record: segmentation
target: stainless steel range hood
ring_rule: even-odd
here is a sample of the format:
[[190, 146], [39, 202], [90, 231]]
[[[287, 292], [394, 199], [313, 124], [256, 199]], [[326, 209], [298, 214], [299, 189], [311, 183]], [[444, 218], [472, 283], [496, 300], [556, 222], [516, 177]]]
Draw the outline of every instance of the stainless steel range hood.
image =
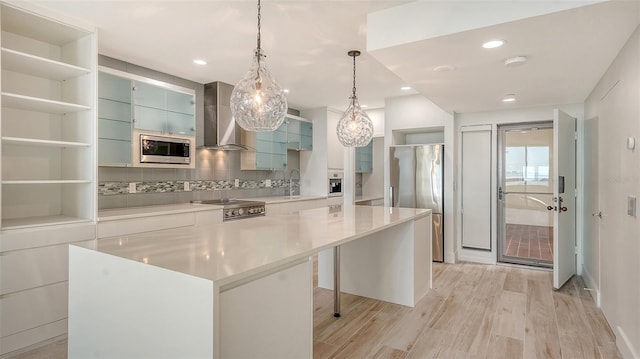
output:
[[242, 134], [242, 130], [233, 118], [230, 107], [230, 100], [233, 86], [222, 82], [213, 82], [204, 85], [204, 103], [205, 107], [204, 116], [204, 148], [227, 150], [247, 150], [252, 148], [242, 144], [241, 140]]

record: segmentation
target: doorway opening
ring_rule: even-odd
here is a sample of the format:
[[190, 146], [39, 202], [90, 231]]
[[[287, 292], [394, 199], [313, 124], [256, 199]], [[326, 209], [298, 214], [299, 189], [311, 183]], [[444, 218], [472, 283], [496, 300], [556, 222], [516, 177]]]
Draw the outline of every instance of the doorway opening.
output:
[[540, 122], [536, 123], [502, 125], [498, 127], [498, 262], [528, 265], [553, 269], [553, 234], [554, 216], [553, 207], [548, 208], [553, 201], [553, 152], [553, 122]]

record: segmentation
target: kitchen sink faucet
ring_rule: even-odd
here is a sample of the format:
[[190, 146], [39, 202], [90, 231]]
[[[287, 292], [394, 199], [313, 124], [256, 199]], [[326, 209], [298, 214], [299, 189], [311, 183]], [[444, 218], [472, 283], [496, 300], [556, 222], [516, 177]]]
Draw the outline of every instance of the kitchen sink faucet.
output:
[[293, 173], [296, 172], [298, 173], [298, 179], [301, 180], [300, 170], [296, 168], [292, 168], [289, 173], [289, 196], [293, 196], [295, 191], [294, 192], [293, 183]]

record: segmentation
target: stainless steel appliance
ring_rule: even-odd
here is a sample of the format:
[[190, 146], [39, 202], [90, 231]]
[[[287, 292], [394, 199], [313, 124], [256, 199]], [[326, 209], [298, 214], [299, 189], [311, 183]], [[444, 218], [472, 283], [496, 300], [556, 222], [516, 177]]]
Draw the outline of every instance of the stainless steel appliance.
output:
[[390, 147], [390, 188], [389, 192], [391, 207], [425, 208], [432, 210], [432, 245], [433, 261], [443, 262], [444, 258], [443, 198], [444, 162], [444, 145], [440, 144], [433, 145], [414, 145], [394, 146]]
[[231, 94], [233, 90], [233, 85], [228, 84], [221, 82], [213, 82], [204, 85], [204, 104], [205, 108], [204, 117], [204, 148], [227, 150], [246, 150], [250, 148], [242, 143], [242, 132], [240, 127], [235, 121], [231, 113], [230, 104]]
[[218, 200], [192, 201], [192, 203], [199, 203], [204, 204], [219, 205], [223, 206], [223, 221], [255, 217], [258, 216], [264, 216], [266, 213], [265, 202], [259, 201], [228, 199], [221, 199]]
[[333, 197], [342, 196], [343, 194], [342, 184], [343, 178], [343, 172], [335, 171], [328, 173], [328, 196]]
[[180, 164], [191, 165], [191, 140], [186, 138], [168, 137], [145, 134], [139, 134], [140, 163]]

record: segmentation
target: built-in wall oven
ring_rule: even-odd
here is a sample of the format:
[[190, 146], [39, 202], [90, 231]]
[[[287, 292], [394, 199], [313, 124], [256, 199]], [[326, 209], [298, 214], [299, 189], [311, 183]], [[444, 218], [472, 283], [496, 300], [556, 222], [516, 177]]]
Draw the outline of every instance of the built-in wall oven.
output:
[[343, 196], [342, 180], [343, 182], [343, 172], [335, 171], [330, 171], [328, 174], [328, 196], [332, 197]]
[[161, 136], [146, 134], [139, 134], [139, 159], [140, 163], [173, 164], [191, 165], [192, 147], [191, 140], [187, 138]]

